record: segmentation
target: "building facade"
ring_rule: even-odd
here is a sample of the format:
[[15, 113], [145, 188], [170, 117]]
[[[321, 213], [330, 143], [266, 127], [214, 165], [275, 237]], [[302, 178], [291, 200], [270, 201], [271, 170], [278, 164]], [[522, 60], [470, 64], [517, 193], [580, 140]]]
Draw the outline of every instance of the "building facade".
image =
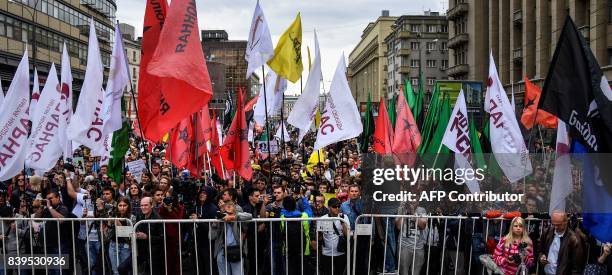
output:
[[566, 16], [570, 15], [590, 46], [598, 62], [608, 79], [612, 79], [612, 1], [608, 0], [514, 0], [508, 1], [486, 0], [450, 0], [448, 13], [450, 38], [448, 45], [450, 52], [448, 75], [456, 79], [470, 79], [484, 81], [488, 78], [488, 56], [490, 48], [495, 59], [501, 81], [509, 92], [513, 89], [517, 98], [517, 104], [521, 106], [524, 88], [522, 77], [526, 76], [537, 84], [542, 85], [547, 74], [549, 65]]
[[383, 10], [381, 16], [374, 22], [370, 22], [366, 27], [361, 35], [361, 39], [350, 54], [347, 74], [351, 91], [358, 105], [362, 110], [367, 102], [368, 93], [372, 95], [372, 100], [377, 102], [381, 96], [386, 97], [388, 84], [387, 63], [385, 39], [392, 31], [392, 26], [399, 17], [389, 16], [389, 11]]
[[[119, 26], [122, 35], [125, 52], [128, 63], [128, 68], [131, 81], [131, 88], [125, 91], [124, 98], [126, 102], [126, 107], [127, 117], [132, 121], [136, 119], [136, 112], [135, 103], [138, 99], [138, 88], [139, 68], [141, 60], [141, 39], [135, 39], [135, 29], [133, 26], [122, 23]], [[133, 90], [134, 98], [132, 98], [132, 92]]]
[[390, 94], [387, 98], [393, 94], [396, 94], [404, 84], [408, 81], [416, 92], [418, 88], [418, 84], [420, 72], [422, 72], [425, 83], [426, 94], [430, 93], [436, 80], [448, 79], [445, 71], [448, 66], [448, 50], [447, 46], [448, 36], [448, 27], [446, 16], [441, 15], [437, 12], [431, 12], [427, 11], [422, 15], [404, 15], [399, 17], [392, 26], [392, 31], [385, 40], [387, 59], [387, 87], [386, 91]]
[[[246, 79], [247, 64], [245, 57], [247, 42], [246, 40], [228, 40], [228, 33], [224, 30], [201, 30], [201, 41], [207, 64], [212, 63], [217, 63], [214, 70], [209, 71], [211, 79], [213, 82], [213, 96], [209, 104], [210, 109], [224, 109], [226, 100], [228, 95], [235, 97], [235, 92], [242, 88], [246, 90], [248, 98], [251, 98], [253, 94], [251, 90], [253, 86], [251, 83], [260, 81], [256, 76]], [[220, 70], [224, 72], [220, 76]]]
[[36, 67], [39, 74], [41, 85], [45, 82], [51, 63], [55, 63], [58, 72], [61, 71], [61, 58], [63, 43], [66, 42], [71, 61], [73, 79], [74, 101], [76, 103], [86, 68], [89, 28], [89, 19], [94, 18], [103, 64], [107, 69], [110, 64], [111, 46], [114, 39], [114, 25], [112, 21], [115, 17], [116, 5], [114, 0], [13, 0], [0, 0], [0, 78], [5, 84], [10, 82], [26, 47], [31, 61], [31, 70]]

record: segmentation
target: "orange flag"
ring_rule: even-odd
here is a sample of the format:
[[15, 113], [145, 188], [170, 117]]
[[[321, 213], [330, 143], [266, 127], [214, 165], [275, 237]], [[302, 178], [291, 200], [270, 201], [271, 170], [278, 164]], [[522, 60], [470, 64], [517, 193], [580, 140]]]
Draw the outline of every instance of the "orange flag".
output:
[[167, 5], [167, 1], [147, 0], [143, 27], [142, 50], [139, 77], [137, 109], [142, 126], [140, 125], [146, 138], [155, 141], [160, 141], [161, 137], [156, 132], [152, 133], [150, 127], [156, 128], [154, 119], [159, 111], [159, 106], [161, 95], [161, 85], [159, 78], [148, 73], [147, 69], [149, 64], [158, 45], [159, 38], [166, 15]]
[[167, 17], [160, 35], [159, 44], [151, 61], [148, 65], [147, 71], [151, 74], [161, 78], [162, 88], [162, 94], [157, 106], [158, 110], [154, 117], [155, 125], [149, 125], [147, 132], [154, 138], [161, 138], [166, 131], [181, 121], [202, 109], [208, 102], [212, 96], [212, 87], [200, 41], [195, 0], [173, 0], [169, 8]]
[[226, 169], [232, 169], [243, 178], [250, 181], [252, 177], [252, 168], [250, 162], [249, 153], [250, 155], [248, 140], [248, 125], [245, 119], [245, 114], [243, 104], [243, 91], [241, 88], [238, 93], [237, 110], [231, 125], [227, 132], [227, 134], [222, 146], [221, 151], [222, 160]]
[[379, 107], [378, 116], [377, 120], [375, 124], [375, 130], [372, 136], [374, 145], [373, 148], [376, 153], [383, 155], [392, 154], [392, 147], [394, 134], [385, 104], [385, 100], [381, 97]]
[[394, 154], [403, 154], [416, 153], [417, 149], [420, 145], [421, 141], [421, 137], [419, 129], [418, 129], [411, 111], [404, 96], [404, 93], [400, 91], [396, 109], [397, 113], [392, 150]]
[[541, 93], [541, 89], [533, 83], [525, 76], [524, 78], [525, 86], [525, 107], [522, 114], [521, 119], [522, 124], [528, 129], [531, 129], [534, 125], [534, 123], [541, 125], [546, 128], [557, 128], [558, 121], [557, 117], [543, 110], [537, 108], [539, 101]]

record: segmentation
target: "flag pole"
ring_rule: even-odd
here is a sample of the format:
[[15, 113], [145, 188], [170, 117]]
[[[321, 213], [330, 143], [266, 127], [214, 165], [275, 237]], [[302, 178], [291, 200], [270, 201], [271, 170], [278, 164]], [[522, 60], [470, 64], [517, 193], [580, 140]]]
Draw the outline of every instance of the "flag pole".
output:
[[[263, 64], [261, 68], [262, 69], [263, 83], [264, 100], [265, 118], [266, 122], [265, 122], [267, 137], [267, 141], [268, 155], [271, 155], [270, 146], [270, 140], [269, 121], [267, 109], [267, 103], [266, 86], [266, 82], [265, 69]], [[270, 172], [268, 176], [268, 184], [272, 184], [272, 162], [270, 158], [269, 161], [269, 166]], [[281, 76], [276, 76], [279, 77]]]
[[201, 171], [199, 165], [199, 157], [198, 155], [199, 151], [199, 147], [197, 135], [197, 128], [198, 130], [197, 121], [197, 112], [193, 114], [193, 118], [192, 121], [194, 124], [193, 126], [195, 130], [194, 129], [194, 134], [193, 141], [194, 139], [195, 148], [194, 155], [196, 159], [196, 176], [200, 177], [200, 173]]

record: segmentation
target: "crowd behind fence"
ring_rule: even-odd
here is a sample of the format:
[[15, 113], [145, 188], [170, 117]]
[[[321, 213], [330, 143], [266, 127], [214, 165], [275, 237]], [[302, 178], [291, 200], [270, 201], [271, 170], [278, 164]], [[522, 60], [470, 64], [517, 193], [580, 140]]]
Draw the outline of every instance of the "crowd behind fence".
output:
[[[385, 268], [396, 268], [386, 274], [488, 274], [488, 269], [481, 263], [483, 255], [492, 254], [515, 219], [457, 216], [407, 215], [381, 215], [365, 214], [358, 216], [352, 229], [348, 220], [342, 217], [320, 218], [253, 218], [239, 213], [235, 220], [224, 221], [219, 219], [165, 220], [151, 219], [134, 222], [128, 219], [106, 218], [3, 218], [0, 227], [2, 231], [2, 274], [271, 274], [381, 274]], [[533, 239], [533, 253], [537, 255], [542, 234], [552, 226], [549, 219], [525, 218], [525, 230]], [[60, 268], [52, 264], [47, 265], [28, 263], [15, 264], [16, 257], [33, 262], [38, 257], [64, 256], [65, 264]], [[604, 254], [597, 244], [584, 239], [586, 264], [596, 261]], [[107, 225], [117, 225], [113, 231], [100, 229], [99, 240], [90, 234], [83, 235], [82, 229], [92, 228], [93, 223], [103, 228]], [[540, 274], [544, 266], [538, 261], [534, 261], [525, 274]], [[580, 233], [579, 222], [569, 220], [569, 229]], [[275, 234], [274, 230], [260, 230], [265, 227], [278, 227], [280, 234]], [[104, 247], [98, 254], [90, 248], [98, 246], [97, 242]]]

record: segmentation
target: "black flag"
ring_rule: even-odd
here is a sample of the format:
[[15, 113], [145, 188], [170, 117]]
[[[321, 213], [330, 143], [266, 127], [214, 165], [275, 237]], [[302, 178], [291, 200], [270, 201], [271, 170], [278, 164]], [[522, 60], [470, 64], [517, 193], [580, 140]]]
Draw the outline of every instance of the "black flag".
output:
[[588, 152], [599, 153], [612, 153], [612, 93], [609, 85], [588, 45], [568, 15], [562, 30], [552, 59], [542, 92], [539, 108], [557, 116], [567, 124], [572, 138], [578, 141], [588, 148]]

